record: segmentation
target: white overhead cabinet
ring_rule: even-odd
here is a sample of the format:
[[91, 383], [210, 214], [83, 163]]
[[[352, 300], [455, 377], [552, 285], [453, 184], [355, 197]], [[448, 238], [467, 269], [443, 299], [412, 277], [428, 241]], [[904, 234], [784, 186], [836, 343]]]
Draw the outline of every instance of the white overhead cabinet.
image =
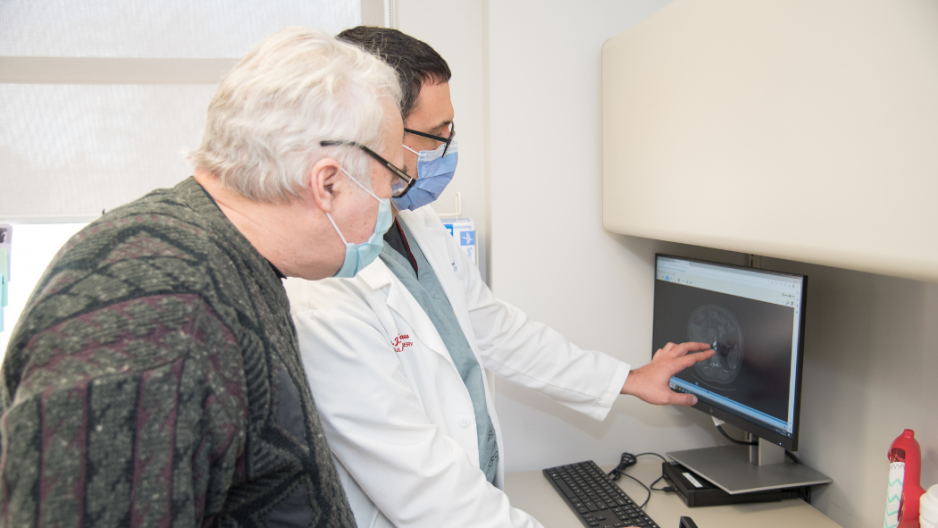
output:
[[602, 53], [603, 221], [606, 230], [618, 233], [938, 282], [938, 2], [927, 0], [679, 0], [605, 43]]

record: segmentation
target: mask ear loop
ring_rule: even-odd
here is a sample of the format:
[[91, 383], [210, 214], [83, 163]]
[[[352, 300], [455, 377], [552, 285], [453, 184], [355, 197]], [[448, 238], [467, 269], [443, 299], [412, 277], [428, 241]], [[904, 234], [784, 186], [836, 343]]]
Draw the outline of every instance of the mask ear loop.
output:
[[328, 219], [329, 219], [335, 230], [340, 237], [344, 245], [348, 246], [348, 243], [344, 237], [331, 216], [331, 214], [327, 212], [326, 215]]
[[[342, 167], [340, 165], [340, 170], [347, 175], [347, 177], [357, 185], [365, 192], [375, 199], [377, 199], [380, 205], [381, 199], [377, 197], [374, 193], [369, 190]], [[333, 226], [343, 243], [347, 246], [348, 242], [340, 231], [330, 213], [327, 212], [326, 215], [330, 222]]]
[[[424, 151], [416, 151], [404, 144], [402, 144], [403, 147], [418, 156], [418, 161], [425, 161], [429, 161], [427, 159], [430, 155], [426, 155], [423, 160], [421, 160], [421, 154], [425, 152], [429, 153], [434, 154], [438, 151], [445, 150], [447, 145], [444, 143], [437, 147], [436, 149]], [[442, 151], [439, 156], [436, 156], [432, 159], [437, 159], [442, 156], [443, 158]], [[419, 173], [418, 176], [419, 179]]]
[[365, 192], [380, 202], [382, 200], [376, 196], [373, 192], [369, 190], [361, 183], [343, 168], [340, 166], [340, 170], [348, 176], [348, 178], [361, 188]]

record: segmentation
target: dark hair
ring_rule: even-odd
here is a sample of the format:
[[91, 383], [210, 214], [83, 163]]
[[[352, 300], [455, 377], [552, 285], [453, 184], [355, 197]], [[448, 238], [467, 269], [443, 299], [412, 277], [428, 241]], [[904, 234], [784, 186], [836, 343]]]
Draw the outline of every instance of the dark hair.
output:
[[356, 45], [377, 56], [394, 68], [400, 81], [402, 94], [401, 103], [401, 114], [405, 120], [413, 110], [423, 82], [445, 83], [451, 79], [451, 72], [445, 60], [429, 45], [398, 30], [386, 28], [366, 26], [359, 26], [344, 31], [336, 35], [338, 39]]

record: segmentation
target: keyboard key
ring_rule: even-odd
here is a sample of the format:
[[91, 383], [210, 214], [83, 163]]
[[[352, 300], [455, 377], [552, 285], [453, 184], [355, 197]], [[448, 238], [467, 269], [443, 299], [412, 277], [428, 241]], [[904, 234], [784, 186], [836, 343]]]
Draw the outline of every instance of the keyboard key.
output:
[[556, 484], [567, 497], [574, 498], [576, 497], [576, 493], [563, 481], [555, 481]]

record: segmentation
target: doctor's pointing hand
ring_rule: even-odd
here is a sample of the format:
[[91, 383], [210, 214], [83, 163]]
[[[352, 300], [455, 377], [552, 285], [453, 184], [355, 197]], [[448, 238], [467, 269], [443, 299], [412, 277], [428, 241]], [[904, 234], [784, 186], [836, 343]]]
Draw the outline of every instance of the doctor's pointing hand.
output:
[[655, 353], [651, 362], [630, 372], [622, 388], [621, 394], [636, 396], [646, 402], [657, 405], [680, 405], [691, 406], [697, 404], [697, 399], [695, 395], [678, 393], [669, 388], [670, 379], [675, 375], [683, 370], [712, 357], [715, 353], [707, 343], [690, 342], [677, 345], [673, 343], [669, 343]]

